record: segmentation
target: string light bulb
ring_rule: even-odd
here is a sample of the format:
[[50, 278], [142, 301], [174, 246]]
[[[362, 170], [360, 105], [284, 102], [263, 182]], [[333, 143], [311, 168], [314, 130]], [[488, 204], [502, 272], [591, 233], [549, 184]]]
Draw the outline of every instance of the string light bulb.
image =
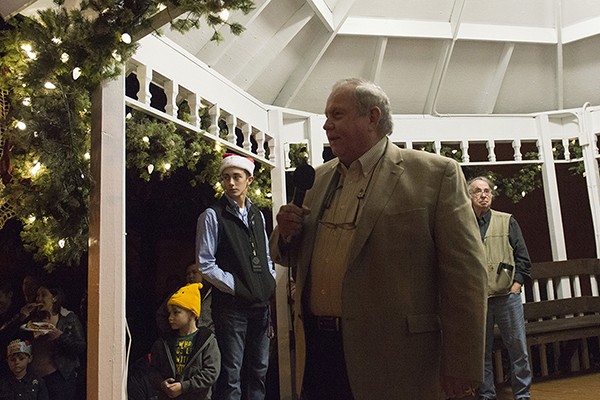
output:
[[58, 242], [58, 244], [60, 248], [64, 248], [65, 247], [65, 243], [66, 243], [64, 239], [60, 239]]
[[19, 120], [16, 124], [16, 127], [20, 130], [25, 130], [26, 128], [26, 124], [24, 122], [20, 121]]
[[72, 72], [72, 76], [74, 80], [77, 80], [81, 75], [81, 69], [79, 67], [75, 67]]
[[229, 19], [230, 13], [228, 9], [224, 8], [217, 13], [217, 16], [224, 22], [225, 22]]
[[22, 102], [23, 105], [26, 106], [30, 106], [31, 104], [31, 98], [29, 97], [25, 97]]
[[48, 81], [48, 83], [47, 81], [44, 85], [44, 87], [47, 89], [52, 90], [56, 89], [56, 87], [53, 83]]
[[127, 33], [123, 33], [121, 36], [121, 41], [126, 44], [129, 44], [133, 41], [132, 40], [131, 36]]
[[150, 140], [148, 136], [144, 136], [142, 139], [143, 142], [148, 143], [149, 143]]
[[36, 159], [33, 163], [33, 167], [30, 170], [31, 175], [35, 176], [36, 175], [38, 174], [41, 168], [41, 165], [39, 161], [37, 160]]
[[29, 223], [31, 223], [35, 222], [36, 218], [34, 215], [30, 215], [27, 219]]
[[91, 157], [89, 152], [86, 152], [84, 155], [84, 159], [89, 160]]
[[64, 63], [68, 62], [70, 58], [69, 54], [65, 52], [61, 54], [60, 60]]
[[164, 168], [166, 171], [170, 170], [172, 166], [171, 164], [167, 162], [167, 163], [164, 164]]
[[152, 173], [154, 170], [154, 166], [153, 164], [149, 164], [147, 167], [148, 173], [151, 174], [152, 174]]

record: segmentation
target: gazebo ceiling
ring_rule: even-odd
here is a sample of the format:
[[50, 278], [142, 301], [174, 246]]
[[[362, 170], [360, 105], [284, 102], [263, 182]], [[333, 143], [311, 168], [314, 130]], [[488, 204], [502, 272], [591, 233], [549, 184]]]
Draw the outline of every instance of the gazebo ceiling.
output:
[[222, 43], [211, 42], [212, 31], [205, 27], [182, 35], [165, 27], [163, 34], [263, 103], [306, 111], [321, 113], [331, 86], [339, 78], [355, 76], [368, 78], [380, 84], [390, 96], [395, 114], [489, 114], [524, 113], [578, 107], [585, 103], [600, 104], [600, 2], [594, 0], [256, 0], [256, 8], [249, 15], [233, 12], [229, 20], [242, 23], [247, 30], [239, 37], [231, 35], [226, 26], [221, 31], [225, 39]]

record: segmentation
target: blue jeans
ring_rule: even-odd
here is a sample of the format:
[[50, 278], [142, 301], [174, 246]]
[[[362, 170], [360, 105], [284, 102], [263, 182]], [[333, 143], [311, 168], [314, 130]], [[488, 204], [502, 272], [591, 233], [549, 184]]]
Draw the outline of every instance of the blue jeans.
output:
[[268, 367], [269, 353], [269, 339], [268, 335], [269, 321], [269, 307], [235, 309], [229, 308], [212, 310], [216, 336], [221, 354], [221, 371], [215, 389], [214, 400], [238, 400], [242, 398], [242, 386], [241, 381], [242, 363], [244, 366], [244, 400], [264, 400], [266, 391], [265, 382]]
[[529, 399], [532, 376], [528, 358], [526, 339], [523, 307], [520, 294], [510, 293], [509, 295], [492, 297], [488, 298], [488, 305], [486, 327], [486, 341], [484, 381], [480, 389], [479, 395], [487, 399], [496, 399], [492, 359], [492, 349], [494, 337], [494, 324], [498, 324], [503, 342], [508, 351], [511, 364], [511, 385], [514, 399]]

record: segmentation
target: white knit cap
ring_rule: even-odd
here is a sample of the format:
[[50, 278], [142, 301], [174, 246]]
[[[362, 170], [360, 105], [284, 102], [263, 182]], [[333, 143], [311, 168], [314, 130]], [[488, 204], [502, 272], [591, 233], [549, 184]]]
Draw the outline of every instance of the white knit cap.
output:
[[226, 168], [235, 167], [245, 170], [252, 176], [254, 171], [254, 160], [250, 158], [244, 157], [231, 153], [225, 153], [223, 157], [224, 157], [222, 161], [220, 172], [223, 172]]

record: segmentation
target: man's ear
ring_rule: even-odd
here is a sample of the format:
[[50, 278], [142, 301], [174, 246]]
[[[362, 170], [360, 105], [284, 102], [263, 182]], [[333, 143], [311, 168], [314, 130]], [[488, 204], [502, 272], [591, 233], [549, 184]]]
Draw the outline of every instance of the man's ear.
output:
[[373, 126], [374, 130], [377, 130], [377, 128], [379, 124], [381, 116], [381, 111], [379, 107], [373, 106], [369, 111], [369, 120], [371, 125]]

